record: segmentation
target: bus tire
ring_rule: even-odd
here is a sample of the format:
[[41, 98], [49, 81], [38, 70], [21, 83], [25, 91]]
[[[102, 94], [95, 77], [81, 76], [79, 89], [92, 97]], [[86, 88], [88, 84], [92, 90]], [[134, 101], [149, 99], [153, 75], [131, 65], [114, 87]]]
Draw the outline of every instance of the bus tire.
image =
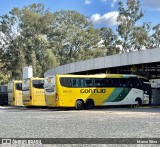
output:
[[85, 108], [88, 109], [93, 109], [94, 107], [94, 101], [92, 99], [88, 99], [85, 104]]
[[137, 106], [143, 105], [142, 104], [142, 100], [139, 98], [138, 98], [134, 101], [137, 101]]
[[81, 100], [77, 100], [76, 103], [75, 107], [77, 111], [78, 110], [83, 110], [84, 108], [84, 102]]

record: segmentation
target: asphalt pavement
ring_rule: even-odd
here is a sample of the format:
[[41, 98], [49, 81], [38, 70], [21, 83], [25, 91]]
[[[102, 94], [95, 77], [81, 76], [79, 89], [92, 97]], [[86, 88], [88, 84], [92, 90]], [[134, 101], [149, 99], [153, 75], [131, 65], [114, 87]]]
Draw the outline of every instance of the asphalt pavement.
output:
[[160, 107], [154, 107], [124, 108], [98, 108], [91, 110], [84, 110], [80, 111], [72, 110], [66, 111], [62, 109], [54, 109], [32, 108], [18, 107], [0, 106], [0, 138], [160, 138]]

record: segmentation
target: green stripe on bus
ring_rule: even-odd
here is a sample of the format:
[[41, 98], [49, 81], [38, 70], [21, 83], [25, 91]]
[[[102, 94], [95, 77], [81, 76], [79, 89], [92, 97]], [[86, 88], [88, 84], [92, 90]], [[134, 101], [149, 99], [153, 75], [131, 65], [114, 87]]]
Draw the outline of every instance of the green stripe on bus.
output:
[[104, 102], [118, 102], [123, 100], [128, 94], [131, 90], [131, 88], [115, 88], [115, 89], [111, 94]]
[[121, 92], [122, 92], [123, 88], [115, 88], [113, 92], [111, 94], [104, 102], [112, 102], [116, 100], [114, 99], [118, 99], [117, 98]]
[[126, 97], [131, 90], [131, 88], [123, 88], [122, 92], [118, 95], [118, 97], [112, 102], [117, 102], [122, 101], [125, 97], [126, 99]]

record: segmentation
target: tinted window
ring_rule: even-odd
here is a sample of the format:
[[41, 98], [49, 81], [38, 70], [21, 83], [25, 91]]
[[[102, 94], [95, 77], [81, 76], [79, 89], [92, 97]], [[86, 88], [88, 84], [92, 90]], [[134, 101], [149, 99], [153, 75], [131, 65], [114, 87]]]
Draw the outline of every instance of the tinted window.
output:
[[[152, 91], [151, 84], [148, 82], [150, 81], [144, 78], [139, 78], [140, 81], [144, 91], [146, 94], [152, 95]], [[146, 82], [146, 83], [145, 84], [145, 82]]]
[[135, 87], [134, 86], [134, 80], [133, 80], [130, 78], [129, 77], [126, 81], [126, 87], [131, 88]]
[[82, 78], [72, 78], [71, 81], [71, 87], [86, 87], [86, 80]]
[[123, 87], [136, 88], [140, 89], [141, 87], [140, 80], [139, 82], [138, 78], [60, 78], [60, 80], [61, 86], [70, 87]]
[[97, 78], [96, 80], [95, 78], [95, 87], [106, 87], [107, 83], [106, 85], [106, 79], [102, 78], [101, 80], [101, 78]]
[[111, 83], [113, 83], [112, 87], [121, 87], [123, 82], [122, 82], [120, 86], [120, 80], [122, 80], [118, 78], [114, 78], [110, 80], [114, 81]]
[[142, 89], [142, 86], [138, 78], [131, 78], [133, 84], [133, 88]]
[[60, 80], [61, 86], [70, 87], [71, 87], [71, 79], [69, 78], [60, 78]]
[[22, 83], [16, 83], [16, 90], [22, 90]]
[[150, 81], [144, 78], [139, 78], [139, 79], [141, 83], [142, 86], [144, 83], [144, 82], [148, 82]]
[[105, 78], [106, 83], [106, 87], [113, 87], [113, 80], [110, 78], [106, 79]]
[[85, 79], [86, 83], [86, 87], [94, 87], [93, 79]]
[[60, 78], [60, 80], [61, 86], [70, 87], [94, 87], [94, 79], [90, 79], [78, 78]]
[[72, 87], [80, 87], [80, 79], [78, 79], [74, 78], [76, 79], [71, 79], [71, 83]]
[[44, 80], [33, 80], [32, 82], [32, 86], [35, 88], [43, 89], [44, 87]]
[[143, 89], [145, 93], [145, 94], [152, 95], [152, 91], [151, 84], [145, 84], [144, 82], [143, 87]]

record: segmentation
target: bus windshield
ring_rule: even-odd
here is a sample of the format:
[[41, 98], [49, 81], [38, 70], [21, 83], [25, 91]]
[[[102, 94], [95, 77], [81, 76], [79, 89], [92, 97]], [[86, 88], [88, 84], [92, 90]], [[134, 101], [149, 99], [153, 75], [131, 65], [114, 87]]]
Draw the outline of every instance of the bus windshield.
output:
[[152, 90], [151, 85], [149, 81], [150, 80], [148, 80], [144, 78], [140, 78], [140, 80], [142, 84], [143, 90], [145, 94], [152, 95]]
[[34, 80], [32, 81], [32, 85], [34, 88], [43, 89], [44, 89], [44, 80]]

